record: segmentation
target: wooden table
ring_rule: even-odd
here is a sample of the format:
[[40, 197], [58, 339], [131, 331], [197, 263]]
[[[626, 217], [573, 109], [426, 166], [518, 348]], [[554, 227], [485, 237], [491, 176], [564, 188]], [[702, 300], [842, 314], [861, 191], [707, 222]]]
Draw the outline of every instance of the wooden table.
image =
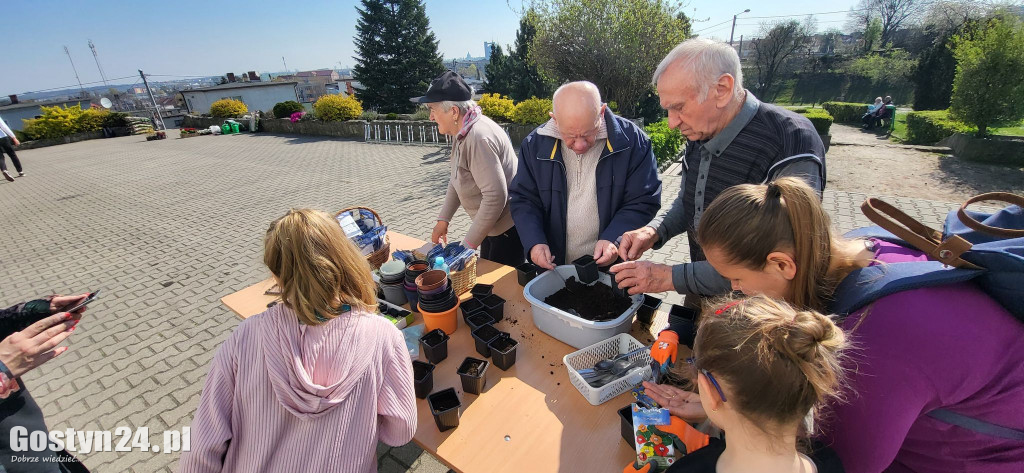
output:
[[[460, 425], [455, 429], [439, 433], [425, 400], [417, 399], [418, 427], [413, 441], [457, 472], [618, 472], [635, 458], [635, 452], [621, 437], [617, 410], [632, 402], [628, 392], [599, 406], [591, 406], [570, 382], [562, 357], [576, 350], [540, 331], [533, 323], [530, 305], [525, 299], [513, 268], [482, 259], [478, 263], [478, 283], [495, 284], [494, 292], [505, 299], [505, 319], [496, 326], [519, 341], [516, 364], [506, 372], [491, 365], [487, 368], [485, 389], [481, 396], [463, 393], [457, 369], [466, 356], [481, 358], [461, 314], [458, 318], [458, 328], [448, 342], [448, 357], [435, 368], [433, 393], [449, 387], [456, 388], [462, 401]], [[274, 283], [269, 279], [222, 298], [222, 302], [242, 318], [262, 312], [275, 297], [263, 294]], [[425, 242], [390, 231], [392, 250], [420, 248]], [[649, 332], [634, 325], [633, 335], [648, 345], [654, 339]], [[661, 311], [656, 316], [654, 327], [664, 326], [667, 315]], [[422, 323], [422, 318], [416, 313], [416, 323]]]

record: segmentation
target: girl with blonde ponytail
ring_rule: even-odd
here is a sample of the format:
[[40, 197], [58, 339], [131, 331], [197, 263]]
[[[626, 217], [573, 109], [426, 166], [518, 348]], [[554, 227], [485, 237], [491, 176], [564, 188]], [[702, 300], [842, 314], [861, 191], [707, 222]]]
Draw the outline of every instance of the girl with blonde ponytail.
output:
[[707, 446], [684, 457], [670, 468], [670, 472], [710, 472], [823, 473], [844, 471], [835, 453], [819, 444], [814, 446], [814, 460], [798, 451], [798, 441], [807, 436], [805, 422], [814, 408], [839, 395], [843, 375], [841, 361], [847, 342], [844, 333], [827, 317], [815, 311], [795, 309], [787, 303], [762, 296], [755, 296], [747, 299], [727, 300], [710, 305], [703, 313], [694, 346], [693, 357], [687, 360], [692, 365], [701, 403], [713, 424], [725, 431], [728, 443], [715, 439]]
[[[867, 307], [847, 315], [839, 323], [856, 346], [847, 363], [849, 394], [845, 402], [829, 402], [826, 422], [822, 425], [823, 439], [836, 450], [847, 472], [909, 471], [1010, 473], [1024, 470], [1024, 325], [974, 283], [965, 282], [900, 291], [879, 298]], [[833, 235], [827, 215], [813, 190], [798, 179], [783, 178], [764, 185], [739, 185], [722, 192], [704, 212], [696, 235], [710, 264], [739, 291], [748, 295], [760, 294], [789, 302], [794, 308], [827, 313], [841, 281], [855, 269], [876, 265], [929, 260], [921, 251], [880, 240], [847, 240]], [[794, 345], [789, 342], [774, 348], [787, 358], [815, 354], [800, 347], [822, 350], [820, 345]], [[692, 400], [689, 394], [662, 385], [659, 400]], [[676, 402], [677, 415], [693, 420], [701, 420], [692, 403]], [[806, 364], [796, 364], [808, 379], [820, 379]], [[700, 331], [721, 322], [706, 320]], [[715, 367], [700, 366], [715, 375]], [[767, 387], [761, 395], [774, 397]]]

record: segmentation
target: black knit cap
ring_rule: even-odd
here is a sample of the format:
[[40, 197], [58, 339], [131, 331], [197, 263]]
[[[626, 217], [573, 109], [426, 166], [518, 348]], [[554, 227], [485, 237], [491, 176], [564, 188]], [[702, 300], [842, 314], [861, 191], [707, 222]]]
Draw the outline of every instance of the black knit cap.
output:
[[466, 101], [472, 99], [472, 93], [470, 88], [461, 77], [457, 73], [450, 71], [446, 71], [440, 76], [432, 81], [425, 95], [423, 96], [411, 98], [410, 100], [415, 103], [433, 103], [445, 101]]

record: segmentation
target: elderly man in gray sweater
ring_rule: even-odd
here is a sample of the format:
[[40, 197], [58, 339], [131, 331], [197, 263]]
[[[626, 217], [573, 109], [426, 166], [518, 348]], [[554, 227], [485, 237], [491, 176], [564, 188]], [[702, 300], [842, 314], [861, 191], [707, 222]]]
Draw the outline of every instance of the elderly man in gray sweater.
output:
[[777, 106], [760, 102], [751, 92], [743, 88], [739, 58], [735, 50], [727, 44], [699, 38], [682, 42], [662, 60], [653, 77], [662, 105], [668, 112], [669, 126], [680, 130], [687, 139], [683, 160], [684, 170], [679, 194], [668, 211], [644, 226], [624, 234], [619, 250], [625, 260], [635, 260], [648, 250], [660, 248], [671, 238], [687, 232], [691, 262], [672, 266], [643, 261], [630, 261], [611, 267], [621, 288], [628, 288], [630, 294], [676, 291], [687, 295], [687, 305], [695, 308], [698, 297], [729, 293], [733, 286], [710, 266], [694, 236], [704, 209], [726, 188], [745, 183], [761, 184], [783, 176], [797, 176], [806, 181], [821, 194], [826, 181], [824, 145], [808, 118]]

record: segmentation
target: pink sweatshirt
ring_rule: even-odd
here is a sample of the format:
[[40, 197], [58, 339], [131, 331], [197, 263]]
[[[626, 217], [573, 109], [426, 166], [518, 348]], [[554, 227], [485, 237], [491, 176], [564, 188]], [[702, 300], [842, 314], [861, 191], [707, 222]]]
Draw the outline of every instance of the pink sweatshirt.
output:
[[404, 445], [415, 435], [417, 416], [411, 362], [401, 332], [384, 318], [365, 312], [351, 312], [320, 326], [303, 326], [291, 310], [280, 304], [243, 322], [219, 348], [213, 360], [191, 428], [191, 450], [181, 455], [179, 472], [267, 472], [300, 471], [365, 473], [377, 471], [375, 451], [378, 439], [392, 446]]

